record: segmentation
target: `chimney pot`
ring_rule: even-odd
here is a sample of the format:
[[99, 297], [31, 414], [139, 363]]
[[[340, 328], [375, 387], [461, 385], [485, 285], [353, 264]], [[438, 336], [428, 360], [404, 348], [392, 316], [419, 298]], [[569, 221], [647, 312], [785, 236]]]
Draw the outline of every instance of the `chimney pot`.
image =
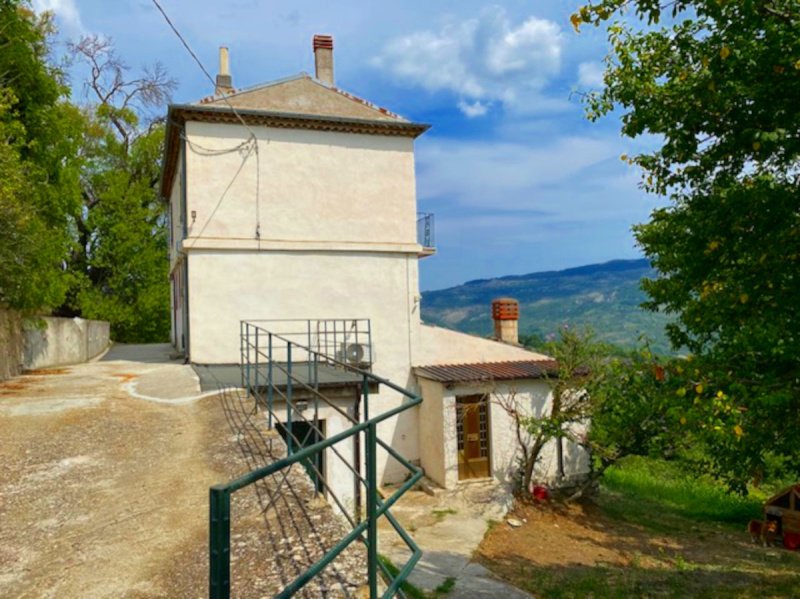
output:
[[492, 301], [492, 316], [494, 323], [494, 337], [499, 341], [514, 344], [519, 344], [518, 331], [519, 307], [519, 302], [512, 298], [498, 298]]
[[229, 55], [227, 47], [219, 47], [219, 71], [216, 77], [215, 95], [231, 94], [234, 90], [232, 86], [232, 80], [229, 67]]
[[313, 49], [315, 57], [315, 78], [321, 82], [331, 86], [334, 86], [333, 49], [333, 38], [329, 35], [315, 35], [313, 38]]

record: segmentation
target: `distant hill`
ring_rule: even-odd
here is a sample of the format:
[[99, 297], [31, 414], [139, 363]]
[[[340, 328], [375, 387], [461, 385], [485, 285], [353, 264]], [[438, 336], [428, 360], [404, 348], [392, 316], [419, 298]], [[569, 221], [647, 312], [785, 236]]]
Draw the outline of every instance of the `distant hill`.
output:
[[425, 322], [480, 335], [489, 335], [493, 331], [489, 305], [494, 298], [505, 296], [513, 297], [520, 302], [520, 335], [538, 334], [545, 337], [563, 324], [590, 325], [599, 339], [626, 348], [635, 346], [640, 335], [644, 334], [653, 340], [653, 349], [662, 352], [670, 351], [663, 329], [668, 320], [666, 316], [643, 311], [639, 306], [646, 298], [639, 286], [639, 281], [653, 272], [647, 260], [636, 260], [620, 260], [568, 269], [473, 281], [447, 289], [424, 292], [422, 296], [422, 317]]

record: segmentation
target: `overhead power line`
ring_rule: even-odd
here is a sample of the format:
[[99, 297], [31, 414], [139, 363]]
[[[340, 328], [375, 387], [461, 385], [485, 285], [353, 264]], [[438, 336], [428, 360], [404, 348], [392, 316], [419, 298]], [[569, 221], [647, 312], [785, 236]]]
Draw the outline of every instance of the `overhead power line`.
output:
[[[221, 98], [249, 133], [254, 145], [256, 164], [256, 229], [255, 234], [256, 238], [260, 239], [260, 157], [258, 139], [255, 133], [227, 98], [225, 94], [221, 94]], [[172, 31], [198, 66], [210, 83], [215, 86], [216, 84], [213, 78], [189, 44], [174, 24], [158, 0], [151, 0], [164, 19]]]

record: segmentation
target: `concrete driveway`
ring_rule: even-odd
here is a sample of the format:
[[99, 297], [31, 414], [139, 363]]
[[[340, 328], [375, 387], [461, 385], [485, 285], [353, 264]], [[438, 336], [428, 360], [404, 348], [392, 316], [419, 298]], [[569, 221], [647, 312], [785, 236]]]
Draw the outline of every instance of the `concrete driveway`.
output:
[[[170, 358], [168, 346], [131, 346], [112, 349], [103, 361], [35, 372], [0, 384], [0, 597], [202, 597], [207, 594], [208, 488], [279, 458], [286, 447], [266, 427], [263, 416], [252, 412], [252, 401], [236, 388], [202, 394], [192, 368]], [[315, 492], [300, 465], [235, 494], [235, 521], [232, 528], [234, 595], [241, 597], [269, 597], [316, 559], [342, 531], [326, 505], [314, 504]], [[337, 596], [354, 594], [359, 585], [360, 555], [348, 555], [327, 568], [325, 576], [305, 596]]]

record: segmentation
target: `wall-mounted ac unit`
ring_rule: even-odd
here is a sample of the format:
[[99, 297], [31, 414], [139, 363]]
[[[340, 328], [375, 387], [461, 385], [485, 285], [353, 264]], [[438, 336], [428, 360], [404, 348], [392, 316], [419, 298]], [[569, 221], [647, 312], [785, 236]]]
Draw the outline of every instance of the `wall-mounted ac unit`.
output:
[[370, 366], [374, 360], [373, 349], [370, 344], [354, 342], [343, 342], [340, 346], [337, 357], [338, 360], [352, 366], [362, 368]]

